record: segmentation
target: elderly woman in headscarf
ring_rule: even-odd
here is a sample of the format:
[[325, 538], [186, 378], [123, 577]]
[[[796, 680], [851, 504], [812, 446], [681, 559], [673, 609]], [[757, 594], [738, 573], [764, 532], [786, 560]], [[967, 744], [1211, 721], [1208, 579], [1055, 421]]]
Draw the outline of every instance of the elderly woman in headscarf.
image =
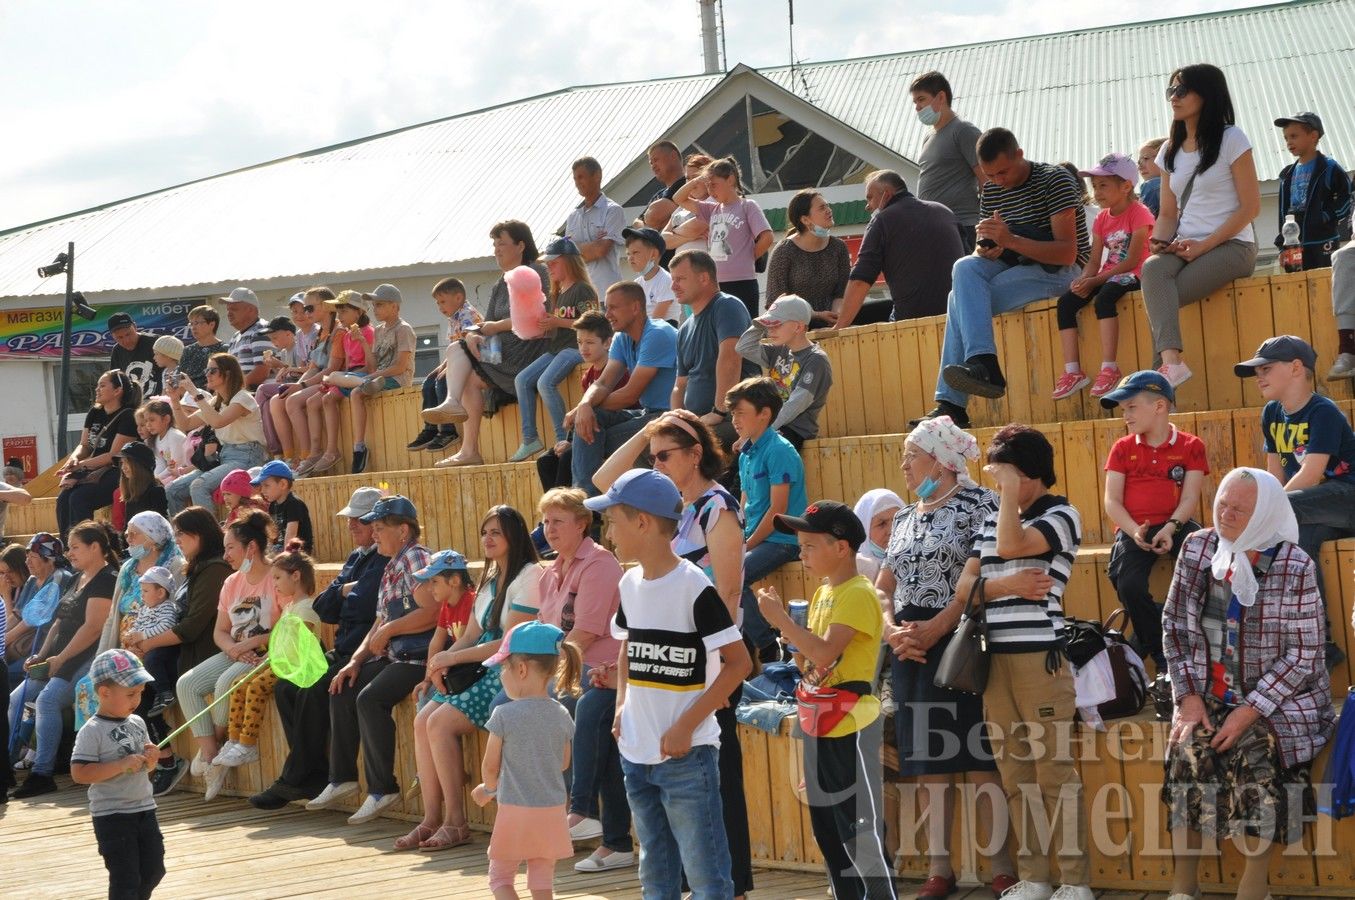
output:
[[879, 488], [866, 491], [852, 510], [865, 529], [867, 540], [857, 552], [857, 568], [859, 573], [873, 583], [878, 575], [884, 559], [895, 516], [905, 504], [899, 496], [889, 489]]
[[1168, 807], [1175, 867], [1172, 896], [1199, 896], [1198, 864], [1203, 836], [1216, 840], [1244, 833], [1253, 838], [1236, 896], [1248, 900], [1266, 897], [1273, 844], [1299, 841], [1304, 817], [1314, 814], [1309, 766], [1331, 735], [1335, 718], [1324, 654], [1324, 614], [1312, 559], [1298, 545], [1298, 525], [1282, 484], [1267, 471], [1239, 467], [1223, 478], [1214, 500], [1214, 526], [1193, 533], [1183, 545], [1164, 609], [1164, 645], [1176, 706], [1168, 743], [1162, 799]]
[[[944, 416], [922, 421], [905, 441], [901, 467], [908, 488], [919, 500], [910, 504], [899, 503], [884, 549], [876, 585], [884, 608], [886, 640], [892, 651], [891, 674], [900, 775], [918, 782], [918, 812], [925, 815], [934, 801], [941, 806], [929, 819], [929, 876], [917, 896], [945, 897], [957, 889], [949, 854], [956, 799], [965, 780], [983, 788], [978, 808], [982, 831], [992, 832], [993, 804], [1003, 796], [985, 730], [981, 698], [936, 686], [936, 670], [967, 599], [957, 595], [956, 586], [984, 523], [998, 508], [997, 496], [971, 479], [967, 464], [978, 457], [977, 441]], [[996, 841], [1002, 849], [992, 858], [993, 888], [997, 895], [1016, 882], [1004, 839]], [[876, 494], [870, 509], [883, 512], [889, 501]], [[869, 494], [856, 507], [860, 517]]]

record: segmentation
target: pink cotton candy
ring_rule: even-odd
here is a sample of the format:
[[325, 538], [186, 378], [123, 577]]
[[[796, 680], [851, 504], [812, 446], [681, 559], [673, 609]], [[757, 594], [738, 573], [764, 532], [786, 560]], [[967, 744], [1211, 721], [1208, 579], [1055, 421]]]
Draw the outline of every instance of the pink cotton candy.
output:
[[538, 321], [545, 313], [545, 297], [538, 272], [529, 266], [519, 266], [507, 272], [504, 277], [509, 293], [511, 326], [514, 334], [523, 341], [544, 337], [544, 332]]

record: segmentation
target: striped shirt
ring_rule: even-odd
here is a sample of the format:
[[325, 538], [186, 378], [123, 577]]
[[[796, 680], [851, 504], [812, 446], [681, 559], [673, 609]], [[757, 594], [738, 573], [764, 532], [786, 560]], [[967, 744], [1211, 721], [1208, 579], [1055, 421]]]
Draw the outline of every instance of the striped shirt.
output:
[[1011, 595], [990, 599], [986, 605], [989, 645], [992, 652], [1019, 653], [1045, 651], [1061, 645], [1064, 638], [1063, 614], [1061, 600], [1082, 538], [1079, 512], [1063, 497], [1047, 493], [1020, 514], [1023, 526], [1033, 528], [1045, 537], [1050, 549], [1043, 555], [1009, 560], [999, 557], [997, 550], [997, 511], [988, 518], [970, 556], [980, 560], [982, 577], [992, 579], [1009, 576], [1026, 569], [1035, 568], [1050, 575], [1055, 582], [1047, 597], [1036, 602]]
[[275, 349], [264, 330], [268, 324], [260, 319], [239, 333], [231, 340], [227, 352], [236, 358], [245, 376], [248, 377], [249, 373], [263, 363], [263, 351]]
[[1073, 175], [1060, 166], [1032, 161], [1030, 174], [1025, 182], [1016, 187], [1002, 188], [990, 181], [982, 186], [980, 197], [980, 213], [983, 218], [991, 217], [994, 212], [1000, 212], [1008, 228], [1018, 236], [1041, 240], [1052, 240], [1051, 219], [1057, 214], [1069, 209], [1075, 210], [1077, 249], [1076, 265], [1084, 266], [1089, 258], [1089, 235], [1080, 192]]

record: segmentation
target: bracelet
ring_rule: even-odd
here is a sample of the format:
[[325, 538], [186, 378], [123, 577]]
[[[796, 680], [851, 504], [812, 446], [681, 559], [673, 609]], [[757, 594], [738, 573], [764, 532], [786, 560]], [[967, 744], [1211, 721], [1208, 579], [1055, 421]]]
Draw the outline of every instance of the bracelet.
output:
[[728, 409], [722, 410], [712, 407], [712, 413], [719, 416], [723, 419], [728, 419], [730, 414]]
[[490, 788], [481, 784], [482, 788], [485, 794], [490, 797], [495, 797], [497, 794], [497, 787], [493, 788]]
[[1179, 520], [1172, 518], [1167, 520], [1164, 524], [1168, 524], [1173, 526], [1174, 532], [1179, 532], [1181, 528], [1183, 523]]

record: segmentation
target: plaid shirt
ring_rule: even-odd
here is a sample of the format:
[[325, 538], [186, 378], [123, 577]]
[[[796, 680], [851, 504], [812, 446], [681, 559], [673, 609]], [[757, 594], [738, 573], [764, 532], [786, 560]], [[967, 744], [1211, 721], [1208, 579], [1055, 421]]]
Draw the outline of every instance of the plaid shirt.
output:
[[[409, 614], [418, 608], [413, 595], [416, 584], [413, 573], [428, 565], [431, 553], [423, 546], [412, 541], [387, 563], [382, 575], [378, 592], [377, 613], [377, 624], [381, 625]], [[390, 659], [395, 660], [393, 642], [388, 646], [386, 654]]]
[[[1266, 575], [1260, 577], [1254, 606], [1243, 609], [1239, 637], [1240, 692], [1247, 703], [1259, 712], [1275, 735], [1284, 767], [1290, 767], [1313, 759], [1327, 742], [1335, 721], [1329, 679], [1324, 662], [1324, 617], [1313, 561], [1296, 544], [1282, 543]], [[1214, 528], [1198, 530], [1184, 540], [1166, 602], [1163, 617], [1163, 642], [1175, 698], [1209, 692], [1210, 653], [1200, 621], [1211, 581], [1210, 563], [1219, 539]]]

